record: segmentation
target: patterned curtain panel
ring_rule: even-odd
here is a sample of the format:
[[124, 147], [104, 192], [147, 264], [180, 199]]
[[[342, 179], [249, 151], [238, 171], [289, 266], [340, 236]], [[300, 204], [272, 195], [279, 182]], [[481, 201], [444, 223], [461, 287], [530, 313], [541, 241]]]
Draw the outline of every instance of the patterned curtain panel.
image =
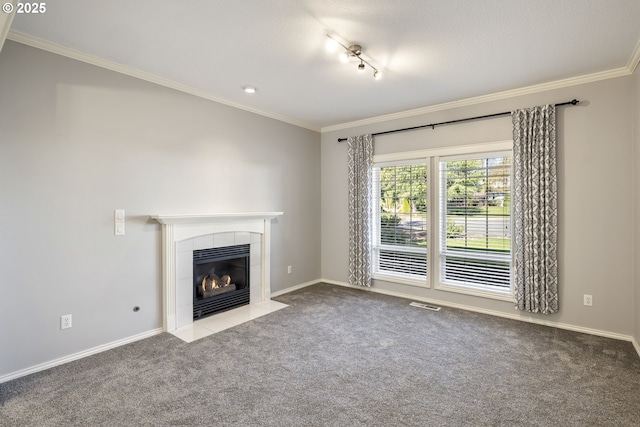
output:
[[513, 165], [514, 177], [513, 187], [514, 191], [513, 209], [515, 219], [514, 230], [514, 262], [515, 302], [518, 309], [534, 313], [552, 314], [558, 311], [557, 242], [557, 224], [558, 220], [557, 207], [556, 136], [555, 105], [546, 105], [512, 112], [514, 147]]
[[348, 147], [349, 216], [349, 284], [359, 286], [371, 286], [371, 215], [371, 185], [373, 153], [373, 140], [370, 134], [352, 137], [347, 139]]

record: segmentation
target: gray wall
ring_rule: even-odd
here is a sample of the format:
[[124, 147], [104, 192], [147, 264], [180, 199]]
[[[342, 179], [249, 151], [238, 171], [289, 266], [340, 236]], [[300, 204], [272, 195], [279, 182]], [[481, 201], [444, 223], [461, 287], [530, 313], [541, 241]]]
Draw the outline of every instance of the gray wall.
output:
[[[378, 281], [374, 281], [374, 288], [455, 304], [543, 321], [627, 336], [633, 335], [633, 263], [630, 255], [633, 247], [632, 224], [632, 127], [631, 118], [633, 81], [630, 76], [486, 103], [322, 134], [322, 278], [347, 283], [347, 231], [346, 144], [336, 144], [336, 138], [512, 110], [518, 108], [567, 101], [578, 97], [582, 102], [576, 107], [559, 107], [557, 124], [559, 167], [559, 259], [560, 313], [548, 316], [531, 316], [515, 311], [512, 303], [442, 291]], [[380, 136], [375, 139], [375, 153], [399, 152], [437, 147], [512, 139], [511, 120], [509, 116], [437, 128]], [[593, 307], [583, 306], [583, 294], [593, 294]]]
[[[276, 291], [320, 278], [320, 137], [318, 133], [205, 100], [8, 41], [0, 54], [0, 267], [0, 376], [161, 327], [161, 228], [147, 217], [152, 214], [252, 211], [285, 211], [272, 225], [272, 291]], [[126, 236], [113, 236], [113, 209], [126, 209]], [[59, 316], [73, 314], [73, 328], [59, 330]], [[293, 274], [286, 274], [286, 265], [293, 265]], [[136, 304], [142, 308], [137, 314], [131, 310]]]
[[636, 348], [640, 353], [640, 67], [636, 67], [634, 75], [634, 112], [633, 116], [634, 144], [635, 151], [634, 160], [634, 180], [635, 186], [633, 194], [635, 203], [634, 216], [633, 214], [634, 224], [634, 249], [633, 254], [635, 294], [634, 301], [634, 308], [635, 316], [634, 323], [635, 327], [634, 336]]

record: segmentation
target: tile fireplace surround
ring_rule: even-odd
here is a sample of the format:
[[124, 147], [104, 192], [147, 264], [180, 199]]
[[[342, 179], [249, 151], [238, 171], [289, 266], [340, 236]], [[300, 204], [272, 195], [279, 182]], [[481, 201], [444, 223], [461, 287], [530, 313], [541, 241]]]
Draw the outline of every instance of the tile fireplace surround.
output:
[[270, 234], [271, 220], [284, 214], [282, 212], [245, 212], [239, 213], [186, 214], [172, 215], [156, 215], [150, 217], [162, 224], [163, 306], [163, 328], [170, 333], [193, 324], [193, 250], [213, 248], [244, 244], [250, 244], [250, 307], [270, 300], [271, 295], [270, 284]]

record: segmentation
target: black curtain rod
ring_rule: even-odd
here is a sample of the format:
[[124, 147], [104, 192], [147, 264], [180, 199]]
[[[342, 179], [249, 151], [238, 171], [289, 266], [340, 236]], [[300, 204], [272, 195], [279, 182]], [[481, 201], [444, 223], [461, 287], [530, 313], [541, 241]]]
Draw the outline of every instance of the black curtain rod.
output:
[[[437, 126], [469, 121], [482, 119], [503, 116], [507, 115], [511, 115], [511, 112], [501, 112], [503, 113], [498, 113], [468, 118], [460, 119], [437, 123], [406, 128], [392, 130], [374, 133], [371, 135], [373, 136], [413, 130], [418, 129], [430, 127], [433, 129]], [[580, 102], [576, 99], [567, 102], [559, 103], [555, 104], [556, 107], [560, 106], [569, 105], [576, 105]], [[347, 140], [349, 138], [339, 138], [338, 141], [339, 143]]]

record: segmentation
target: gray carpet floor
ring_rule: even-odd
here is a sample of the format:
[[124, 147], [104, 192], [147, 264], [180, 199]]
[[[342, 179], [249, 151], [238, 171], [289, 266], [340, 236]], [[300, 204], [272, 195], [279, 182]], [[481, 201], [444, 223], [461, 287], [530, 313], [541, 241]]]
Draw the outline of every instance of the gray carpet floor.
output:
[[165, 333], [0, 385], [0, 425], [5, 426], [634, 426], [640, 425], [640, 360], [631, 343], [593, 336], [443, 307], [439, 313], [408, 306], [409, 300], [325, 284], [319, 284], [275, 298], [290, 307], [189, 344]]

